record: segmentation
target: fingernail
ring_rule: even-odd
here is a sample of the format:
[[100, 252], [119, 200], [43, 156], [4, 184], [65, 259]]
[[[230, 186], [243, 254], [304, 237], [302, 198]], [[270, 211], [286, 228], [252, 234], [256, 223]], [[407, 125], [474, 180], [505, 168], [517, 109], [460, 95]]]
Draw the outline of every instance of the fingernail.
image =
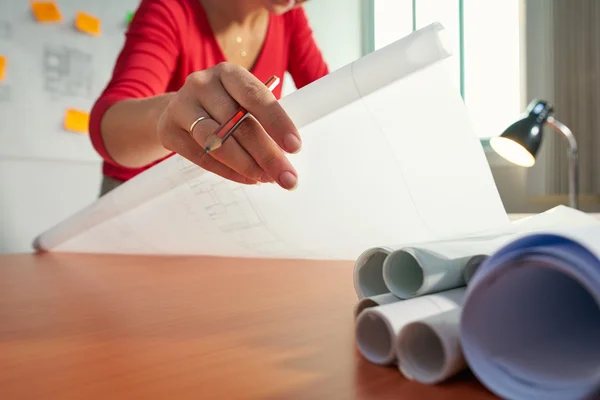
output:
[[291, 133], [284, 137], [283, 145], [284, 144], [286, 151], [290, 152], [291, 153], [295, 153], [299, 152], [302, 146], [302, 144], [299, 138], [295, 135]]
[[279, 175], [279, 182], [282, 187], [288, 190], [294, 190], [296, 187], [298, 182], [298, 178], [292, 173], [288, 171], [285, 171]]

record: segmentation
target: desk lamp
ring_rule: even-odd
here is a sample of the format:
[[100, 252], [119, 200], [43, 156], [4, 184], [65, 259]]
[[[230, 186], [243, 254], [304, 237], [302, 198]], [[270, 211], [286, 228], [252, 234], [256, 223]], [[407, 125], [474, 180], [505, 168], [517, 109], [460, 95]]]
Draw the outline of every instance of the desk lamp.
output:
[[544, 101], [534, 100], [528, 106], [526, 116], [512, 124], [499, 136], [490, 139], [490, 145], [496, 153], [507, 160], [519, 166], [530, 167], [535, 164], [535, 157], [541, 144], [544, 124], [548, 126], [565, 137], [569, 146], [569, 206], [578, 210], [578, 151], [576, 139], [570, 129], [552, 116], [553, 107]]

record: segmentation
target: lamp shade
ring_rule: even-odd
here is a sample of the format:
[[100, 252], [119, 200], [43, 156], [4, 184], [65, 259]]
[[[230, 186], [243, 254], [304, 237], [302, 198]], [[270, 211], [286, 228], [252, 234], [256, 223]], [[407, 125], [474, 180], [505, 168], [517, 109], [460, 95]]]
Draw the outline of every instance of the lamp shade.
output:
[[490, 146], [501, 156], [511, 162], [521, 166], [530, 167], [535, 164], [535, 157], [540, 147], [542, 141], [543, 127], [554, 108], [545, 101], [535, 100], [528, 105], [526, 116], [512, 124], [499, 136], [490, 139]]

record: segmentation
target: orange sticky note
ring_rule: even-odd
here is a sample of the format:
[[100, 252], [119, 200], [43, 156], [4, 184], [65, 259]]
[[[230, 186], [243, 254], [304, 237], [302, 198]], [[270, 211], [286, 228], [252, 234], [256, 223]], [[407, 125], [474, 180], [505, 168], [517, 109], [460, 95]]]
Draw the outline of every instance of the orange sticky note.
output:
[[0, 55], [0, 81], [3, 81], [5, 77], [5, 73], [7, 61], [6, 57]]
[[101, 20], [89, 14], [82, 12], [78, 12], [76, 15], [75, 25], [77, 29], [85, 33], [96, 36], [99, 36], [101, 32]]
[[64, 128], [69, 131], [84, 134], [88, 133], [89, 118], [89, 114], [86, 112], [74, 109], [67, 109], [64, 120]]
[[53, 23], [62, 21], [62, 16], [58, 7], [55, 2], [51, 1], [52, 2], [31, 2], [31, 8], [35, 18], [38, 22], [45, 23]]

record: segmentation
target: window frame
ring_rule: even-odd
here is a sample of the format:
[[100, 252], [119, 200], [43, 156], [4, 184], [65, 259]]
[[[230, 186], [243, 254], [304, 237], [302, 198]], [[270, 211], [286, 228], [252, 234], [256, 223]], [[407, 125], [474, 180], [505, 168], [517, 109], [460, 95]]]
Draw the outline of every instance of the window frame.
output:
[[[363, 22], [363, 37], [362, 50], [363, 56], [374, 51], [375, 51], [375, 0], [364, 0], [362, 8]], [[458, 0], [459, 38], [458, 37], [459, 53], [458, 57], [459, 65], [459, 89], [462, 98], [465, 99], [465, 68], [464, 45], [464, 0]], [[412, 0], [412, 32], [417, 30], [417, 0]], [[491, 138], [485, 137], [480, 137], [479, 139], [486, 152], [494, 153], [489, 143]], [[526, 86], [524, 80], [524, 76], [521, 76], [521, 81], [520, 86], [524, 92]], [[525, 60], [521, 60], [522, 65]], [[521, 104], [522, 108], [525, 105]]]

